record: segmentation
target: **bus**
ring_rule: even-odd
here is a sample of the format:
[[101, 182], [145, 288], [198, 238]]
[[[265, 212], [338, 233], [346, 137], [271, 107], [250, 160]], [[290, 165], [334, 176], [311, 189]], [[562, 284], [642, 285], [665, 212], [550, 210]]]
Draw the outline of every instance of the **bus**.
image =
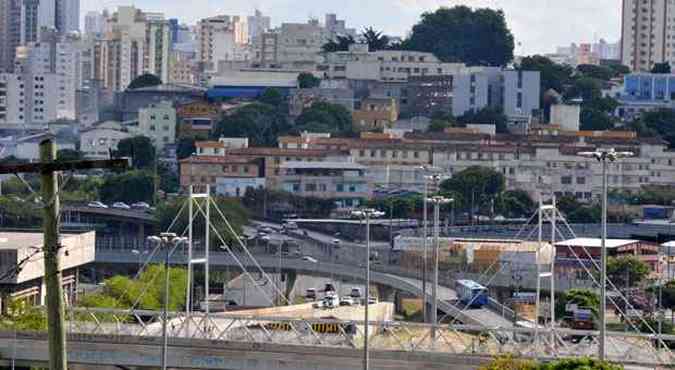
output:
[[455, 288], [459, 301], [470, 307], [477, 308], [483, 307], [483, 306], [488, 304], [488, 292], [487, 288], [471, 280], [458, 280], [455, 284]]

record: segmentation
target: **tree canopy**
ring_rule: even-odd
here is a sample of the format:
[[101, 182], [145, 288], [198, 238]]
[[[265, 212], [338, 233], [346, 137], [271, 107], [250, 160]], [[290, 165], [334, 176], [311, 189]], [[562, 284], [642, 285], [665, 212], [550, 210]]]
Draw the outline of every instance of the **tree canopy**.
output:
[[279, 107], [284, 103], [284, 98], [282, 94], [278, 89], [272, 88], [266, 88], [263, 92], [258, 99], [258, 101], [264, 104], [267, 104], [274, 107]]
[[296, 118], [295, 123], [295, 127], [297, 131], [320, 132], [327, 132], [336, 135], [351, 135], [353, 131], [352, 122], [352, 116], [346, 108], [340, 105], [324, 102], [316, 102], [309, 108], [304, 110], [301, 115]]
[[277, 146], [277, 137], [289, 132], [290, 126], [285, 115], [280, 114], [276, 108], [268, 104], [254, 103], [238, 108], [232, 113], [226, 116], [217, 123], [212, 136], [215, 139], [222, 137], [249, 137], [251, 146]]
[[131, 203], [138, 202], [143, 202], [152, 203], [154, 195], [154, 174], [148, 171], [142, 171], [137, 170], [126, 172], [119, 174], [108, 175], [105, 179], [99, 190], [99, 196], [102, 201], [107, 203], [122, 202], [127, 202]]
[[297, 79], [299, 88], [312, 88], [319, 87], [321, 80], [313, 75], [312, 73], [307, 72], [303, 72], [299, 74]]
[[440, 185], [441, 192], [459, 195], [469, 207], [470, 216], [472, 220], [476, 207], [480, 207], [493, 199], [505, 190], [505, 179], [502, 174], [490, 168], [485, 167], [473, 166], [455, 174], [450, 179], [443, 181]]
[[669, 143], [670, 148], [675, 148], [675, 110], [669, 109], [658, 109], [660, 110], [642, 112], [642, 114], [636, 123], [643, 125], [646, 132], [642, 132], [647, 136], [651, 136], [652, 134], [656, 134], [660, 136]]
[[650, 270], [649, 266], [644, 262], [632, 256], [625, 257], [609, 258], [607, 262], [607, 277], [620, 289], [627, 287], [634, 287], [644, 280], [649, 274]]
[[519, 190], [513, 190], [505, 191], [496, 198], [495, 207], [495, 212], [506, 217], [526, 217], [530, 215], [536, 207], [535, 203], [526, 191], [518, 189]]
[[569, 82], [574, 71], [571, 66], [558, 64], [546, 57], [539, 55], [534, 55], [523, 58], [519, 67], [521, 70], [536, 71], [540, 71], [542, 92], [543, 94], [551, 88], [560, 93], [562, 93], [565, 87]]
[[154, 165], [155, 155], [155, 148], [150, 138], [143, 136], [136, 136], [134, 137], [120, 140], [117, 146], [117, 150], [112, 154], [117, 157], [128, 157], [132, 158], [132, 164], [135, 169], [146, 169], [151, 167]]
[[486, 107], [477, 111], [471, 110], [456, 119], [460, 124], [494, 124], [497, 133], [508, 133], [508, 129], [507, 124], [508, 120], [500, 108]]
[[608, 66], [604, 66], [588, 64], [582, 64], [577, 66], [576, 70], [580, 73], [584, 75], [585, 77], [592, 78], [604, 81], [608, 81], [616, 76], [616, 71], [612, 68]]
[[404, 41], [403, 47], [408, 50], [430, 52], [445, 62], [462, 62], [468, 65], [499, 66], [504, 66], [513, 60], [515, 43], [514, 38], [506, 22], [503, 11], [485, 8], [475, 9], [465, 6], [456, 6], [451, 8], [442, 7], [434, 12], [426, 12], [422, 14], [420, 22], [413, 27], [409, 38]]
[[137, 77], [129, 84], [128, 89], [136, 89], [146, 87], [161, 85], [162, 83], [161, 79], [155, 75], [150, 73], [146, 73]]
[[356, 43], [356, 40], [350, 35], [344, 36], [338, 35], [335, 40], [331, 40], [326, 43], [322, 47], [322, 51], [328, 53], [330, 52], [347, 51], [349, 50], [349, 46]]
[[380, 31], [376, 31], [373, 27], [369, 27], [364, 29], [361, 35], [363, 39], [368, 46], [370, 52], [374, 51], [387, 49], [389, 45], [389, 37], [385, 35]]
[[62, 149], [57, 151], [57, 161], [73, 161], [80, 160], [84, 158], [83, 153], [77, 150], [69, 149]]

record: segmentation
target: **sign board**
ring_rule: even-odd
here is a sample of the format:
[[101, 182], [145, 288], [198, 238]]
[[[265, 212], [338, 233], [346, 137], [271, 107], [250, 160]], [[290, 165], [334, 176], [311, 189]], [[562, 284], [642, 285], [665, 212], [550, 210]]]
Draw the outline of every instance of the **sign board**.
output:
[[574, 313], [574, 318], [577, 320], [582, 320], [586, 321], [588, 320], [592, 320], [593, 315], [591, 310], [589, 309], [577, 309]]

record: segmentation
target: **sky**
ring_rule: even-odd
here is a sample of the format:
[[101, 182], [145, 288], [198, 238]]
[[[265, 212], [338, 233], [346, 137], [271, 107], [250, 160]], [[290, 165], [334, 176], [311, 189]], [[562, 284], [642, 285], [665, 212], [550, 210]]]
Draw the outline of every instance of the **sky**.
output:
[[503, 10], [518, 45], [515, 51], [517, 55], [554, 52], [557, 46], [567, 46], [573, 42], [593, 42], [603, 38], [609, 42], [616, 42], [620, 36], [621, 18], [621, 0], [427, 0], [213, 0], [81, 0], [82, 13], [93, 10], [102, 10], [104, 6], [111, 10], [118, 5], [133, 5], [147, 11], [162, 11], [169, 18], [179, 18], [181, 22], [191, 24], [202, 18], [219, 14], [238, 15], [249, 15], [257, 8], [271, 17], [273, 26], [286, 22], [305, 22], [310, 16], [323, 20], [325, 13], [336, 13], [339, 19], [346, 19], [348, 27], [360, 29], [371, 26], [390, 35], [405, 36], [425, 11], [432, 11], [441, 6], [467, 5], [473, 7], [488, 7]]

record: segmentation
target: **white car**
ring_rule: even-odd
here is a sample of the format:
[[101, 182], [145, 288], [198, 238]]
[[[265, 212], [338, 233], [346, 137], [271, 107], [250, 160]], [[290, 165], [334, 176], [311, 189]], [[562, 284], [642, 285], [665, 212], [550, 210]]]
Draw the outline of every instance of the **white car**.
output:
[[142, 202], [138, 202], [131, 205], [131, 207], [135, 209], [150, 209], [150, 205], [148, 203]]
[[307, 262], [316, 263], [319, 261], [314, 258], [310, 256], [304, 256], [303, 258], [302, 256], [302, 260]]
[[95, 201], [88, 203], [88, 205], [87, 206], [91, 208], [108, 208], [108, 206], [103, 203], [99, 201]]
[[344, 296], [340, 298], [339, 306], [351, 306], [355, 303], [353, 298], [349, 296]]
[[128, 210], [132, 208], [128, 205], [122, 202], [115, 202], [112, 206], [112, 208], [119, 209]]
[[336, 295], [332, 295], [324, 297], [322, 307], [325, 308], [331, 309], [333, 308], [337, 308], [339, 305], [339, 297]]

